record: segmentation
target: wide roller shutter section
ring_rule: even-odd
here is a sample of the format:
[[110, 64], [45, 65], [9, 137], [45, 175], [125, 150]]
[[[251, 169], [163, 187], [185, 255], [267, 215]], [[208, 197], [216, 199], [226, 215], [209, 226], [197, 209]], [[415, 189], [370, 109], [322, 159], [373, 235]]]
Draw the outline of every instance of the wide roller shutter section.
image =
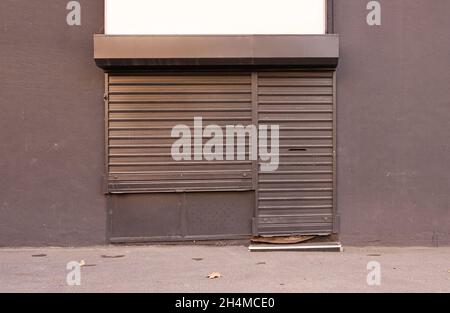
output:
[[254, 225], [254, 232], [260, 235], [325, 234], [333, 233], [334, 173], [334, 79], [332, 71], [290, 71], [286, 72], [259, 72], [258, 77], [258, 124], [275, 124], [280, 126], [280, 161], [278, 170], [271, 172], [258, 172], [257, 197], [257, 212]]
[[[194, 141], [192, 137], [192, 160], [175, 161], [171, 154], [172, 144], [179, 138], [172, 138], [171, 133], [174, 125], [187, 125], [194, 137], [194, 118], [201, 117], [203, 128], [211, 124], [220, 126], [223, 130], [227, 124], [238, 124], [247, 125], [252, 123], [252, 86], [250, 73], [169, 73], [160, 74], [107, 74], [107, 157], [108, 191], [112, 193], [164, 192], [240, 190], [253, 190], [252, 177], [252, 162], [247, 159], [239, 162], [222, 160], [206, 161], [204, 157], [200, 160], [194, 160]], [[202, 144], [211, 139], [203, 138]]]

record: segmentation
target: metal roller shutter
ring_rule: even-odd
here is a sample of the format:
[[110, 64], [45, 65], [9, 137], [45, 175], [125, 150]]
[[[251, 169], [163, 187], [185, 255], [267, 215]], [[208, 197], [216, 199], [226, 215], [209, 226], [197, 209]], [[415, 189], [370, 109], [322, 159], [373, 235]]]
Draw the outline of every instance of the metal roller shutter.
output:
[[335, 158], [334, 77], [334, 71], [287, 71], [283, 72], [259, 72], [258, 77], [258, 124], [278, 124], [280, 128], [280, 161], [278, 170], [273, 172], [259, 172], [256, 199], [257, 212], [254, 224], [254, 233], [261, 235], [324, 234], [333, 233], [335, 189], [334, 190], [335, 173], [334, 168]]
[[173, 161], [171, 154], [171, 146], [176, 139], [171, 137], [171, 130], [177, 124], [185, 124], [192, 130], [194, 117], [202, 117], [203, 125], [214, 124], [223, 127], [228, 124], [240, 124], [247, 125], [252, 123], [252, 86], [250, 73], [199, 73], [126, 74], [107, 74], [107, 146], [108, 191], [112, 193], [232, 190], [252, 190], [252, 161]]
[[[336, 144], [335, 113], [335, 72], [331, 70], [299, 70], [261, 71], [251, 73], [237, 72], [221, 73], [211, 72], [120, 74], [108, 74], [106, 84], [107, 99], [106, 114], [108, 192], [113, 193], [255, 190], [255, 215], [252, 232], [259, 235], [326, 234], [336, 232], [335, 148]], [[273, 172], [262, 172], [258, 169], [261, 162], [248, 160], [240, 161], [174, 161], [169, 150], [175, 139], [170, 136], [174, 124], [184, 124], [192, 128], [194, 117], [203, 117], [203, 125], [215, 124], [223, 128], [227, 125], [241, 124], [280, 125], [279, 168]]]

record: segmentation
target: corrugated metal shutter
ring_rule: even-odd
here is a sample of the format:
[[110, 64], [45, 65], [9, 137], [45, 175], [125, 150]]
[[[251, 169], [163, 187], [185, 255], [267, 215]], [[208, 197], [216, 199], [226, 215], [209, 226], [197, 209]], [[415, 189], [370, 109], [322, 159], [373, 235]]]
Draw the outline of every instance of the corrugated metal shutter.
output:
[[[107, 157], [108, 191], [112, 193], [246, 190], [256, 190], [256, 209], [253, 233], [261, 235], [328, 234], [333, 232], [335, 201], [335, 85], [334, 70], [284, 70], [274, 71], [214, 73], [198, 72], [194, 73], [108, 74], [106, 83], [107, 93]], [[262, 172], [257, 170], [259, 162], [245, 161], [173, 161], [170, 151], [175, 138], [171, 138], [171, 130], [177, 124], [185, 124], [192, 129], [194, 117], [202, 117], [204, 126], [215, 123], [223, 128], [227, 125], [274, 124], [280, 126], [280, 164], [278, 170], [273, 172]]]
[[259, 72], [258, 77], [258, 124], [278, 124], [280, 128], [280, 164], [278, 170], [273, 172], [258, 172], [257, 213], [254, 226], [257, 230], [253, 231], [260, 235], [323, 234], [333, 233], [334, 183], [334, 128], [334, 73], [330, 71], [291, 71], [287, 72]]
[[171, 137], [171, 128], [178, 124], [184, 124], [193, 129], [193, 118], [200, 115], [203, 119], [203, 125], [214, 124], [223, 127], [228, 124], [240, 124], [247, 125], [252, 123], [252, 94], [251, 73], [164, 73], [142, 75], [108, 74], [107, 79], [107, 157], [108, 191], [112, 193], [178, 191], [243, 190], [252, 190], [252, 161], [173, 161], [171, 154], [171, 146], [176, 139]]

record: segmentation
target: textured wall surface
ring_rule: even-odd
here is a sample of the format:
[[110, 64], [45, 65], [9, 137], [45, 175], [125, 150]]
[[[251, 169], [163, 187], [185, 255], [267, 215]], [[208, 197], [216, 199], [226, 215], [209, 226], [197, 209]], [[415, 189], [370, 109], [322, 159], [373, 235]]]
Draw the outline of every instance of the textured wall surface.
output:
[[66, 1], [44, 0], [39, 1], [15, 0], [1, 0], [0, 5], [0, 223], [0, 246], [33, 245], [83, 245], [105, 243], [106, 200], [102, 190], [104, 132], [103, 119], [103, 72], [96, 67], [92, 57], [92, 35], [103, 30], [103, 1], [82, 1], [82, 26], [69, 27], [66, 22]]
[[[338, 205], [341, 216], [341, 238], [344, 244], [450, 245], [450, 139], [450, 35], [450, 0], [382, 0], [382, 26], [369, 27], [366, 22], [366, 0], [335, 0], [335, 31], [341, 35], [341, 59], [338, 71]], [[103, 125], [103, 75], [92, 60], [92, 34], [103, 32], [103, 1], [82, 1], [82, 26], [70, 27], [66, 24], [66, 1], [43, 0], [39, 1], [15, 0], [1, 0], [0, 8], [0, 246], [47, 245], [90, 245], [106, 243], [106, 199], [102, 192], [104, 130]]]
[[382, 0], [382, 26], [369, 27], [365, 20], [367, 0], [335, 0], [335, 31], [341, 35], [341, 57], [338, 73], [338, 206], [341, 213], [341, 240], [348, 244], [389, 244], [422, 245], [450, 244], [450, 43], [450, 0]]

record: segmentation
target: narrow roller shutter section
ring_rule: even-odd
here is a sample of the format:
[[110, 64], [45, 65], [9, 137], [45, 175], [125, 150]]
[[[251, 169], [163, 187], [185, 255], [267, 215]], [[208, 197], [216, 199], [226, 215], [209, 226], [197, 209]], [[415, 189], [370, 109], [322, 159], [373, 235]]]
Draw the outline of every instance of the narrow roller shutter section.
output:
[[[107, 122], [108, 140], [107, 144], [108, 190], [113, 193], [165, 192], [232, 190], [252, 190], [252, 163], [246, 157], [246, 161], [215, 161], [197, 160], [175, 161], [171, 154], [171, 146], [178, 138], [171, 138], [172, 127], [179, 124], [187, 125], [194, 137], [194, 117], [203, 117], [203, 127], [213, 124], [220, 126], [224, 130], [226, 125], [233, 124], [247, 125], [252, 123], [252, 114], [251, 73], [171, 73], [167, 74], [135, 75], [113, 74], [108, 75], [108, 118]], [[203, 144], [209, 139], [204, 137]]]
[[273, 172], [258, 172], [256, 233], [260, 235], [325, 234], [332, 234], [333, 208], [333, 144], [333, 107], [333, 71], [292, 71], [290, 72], [258, 72], [258, 116], [259, 124], [277, 124], [280, 128], [280, 162], [278, 170]]

